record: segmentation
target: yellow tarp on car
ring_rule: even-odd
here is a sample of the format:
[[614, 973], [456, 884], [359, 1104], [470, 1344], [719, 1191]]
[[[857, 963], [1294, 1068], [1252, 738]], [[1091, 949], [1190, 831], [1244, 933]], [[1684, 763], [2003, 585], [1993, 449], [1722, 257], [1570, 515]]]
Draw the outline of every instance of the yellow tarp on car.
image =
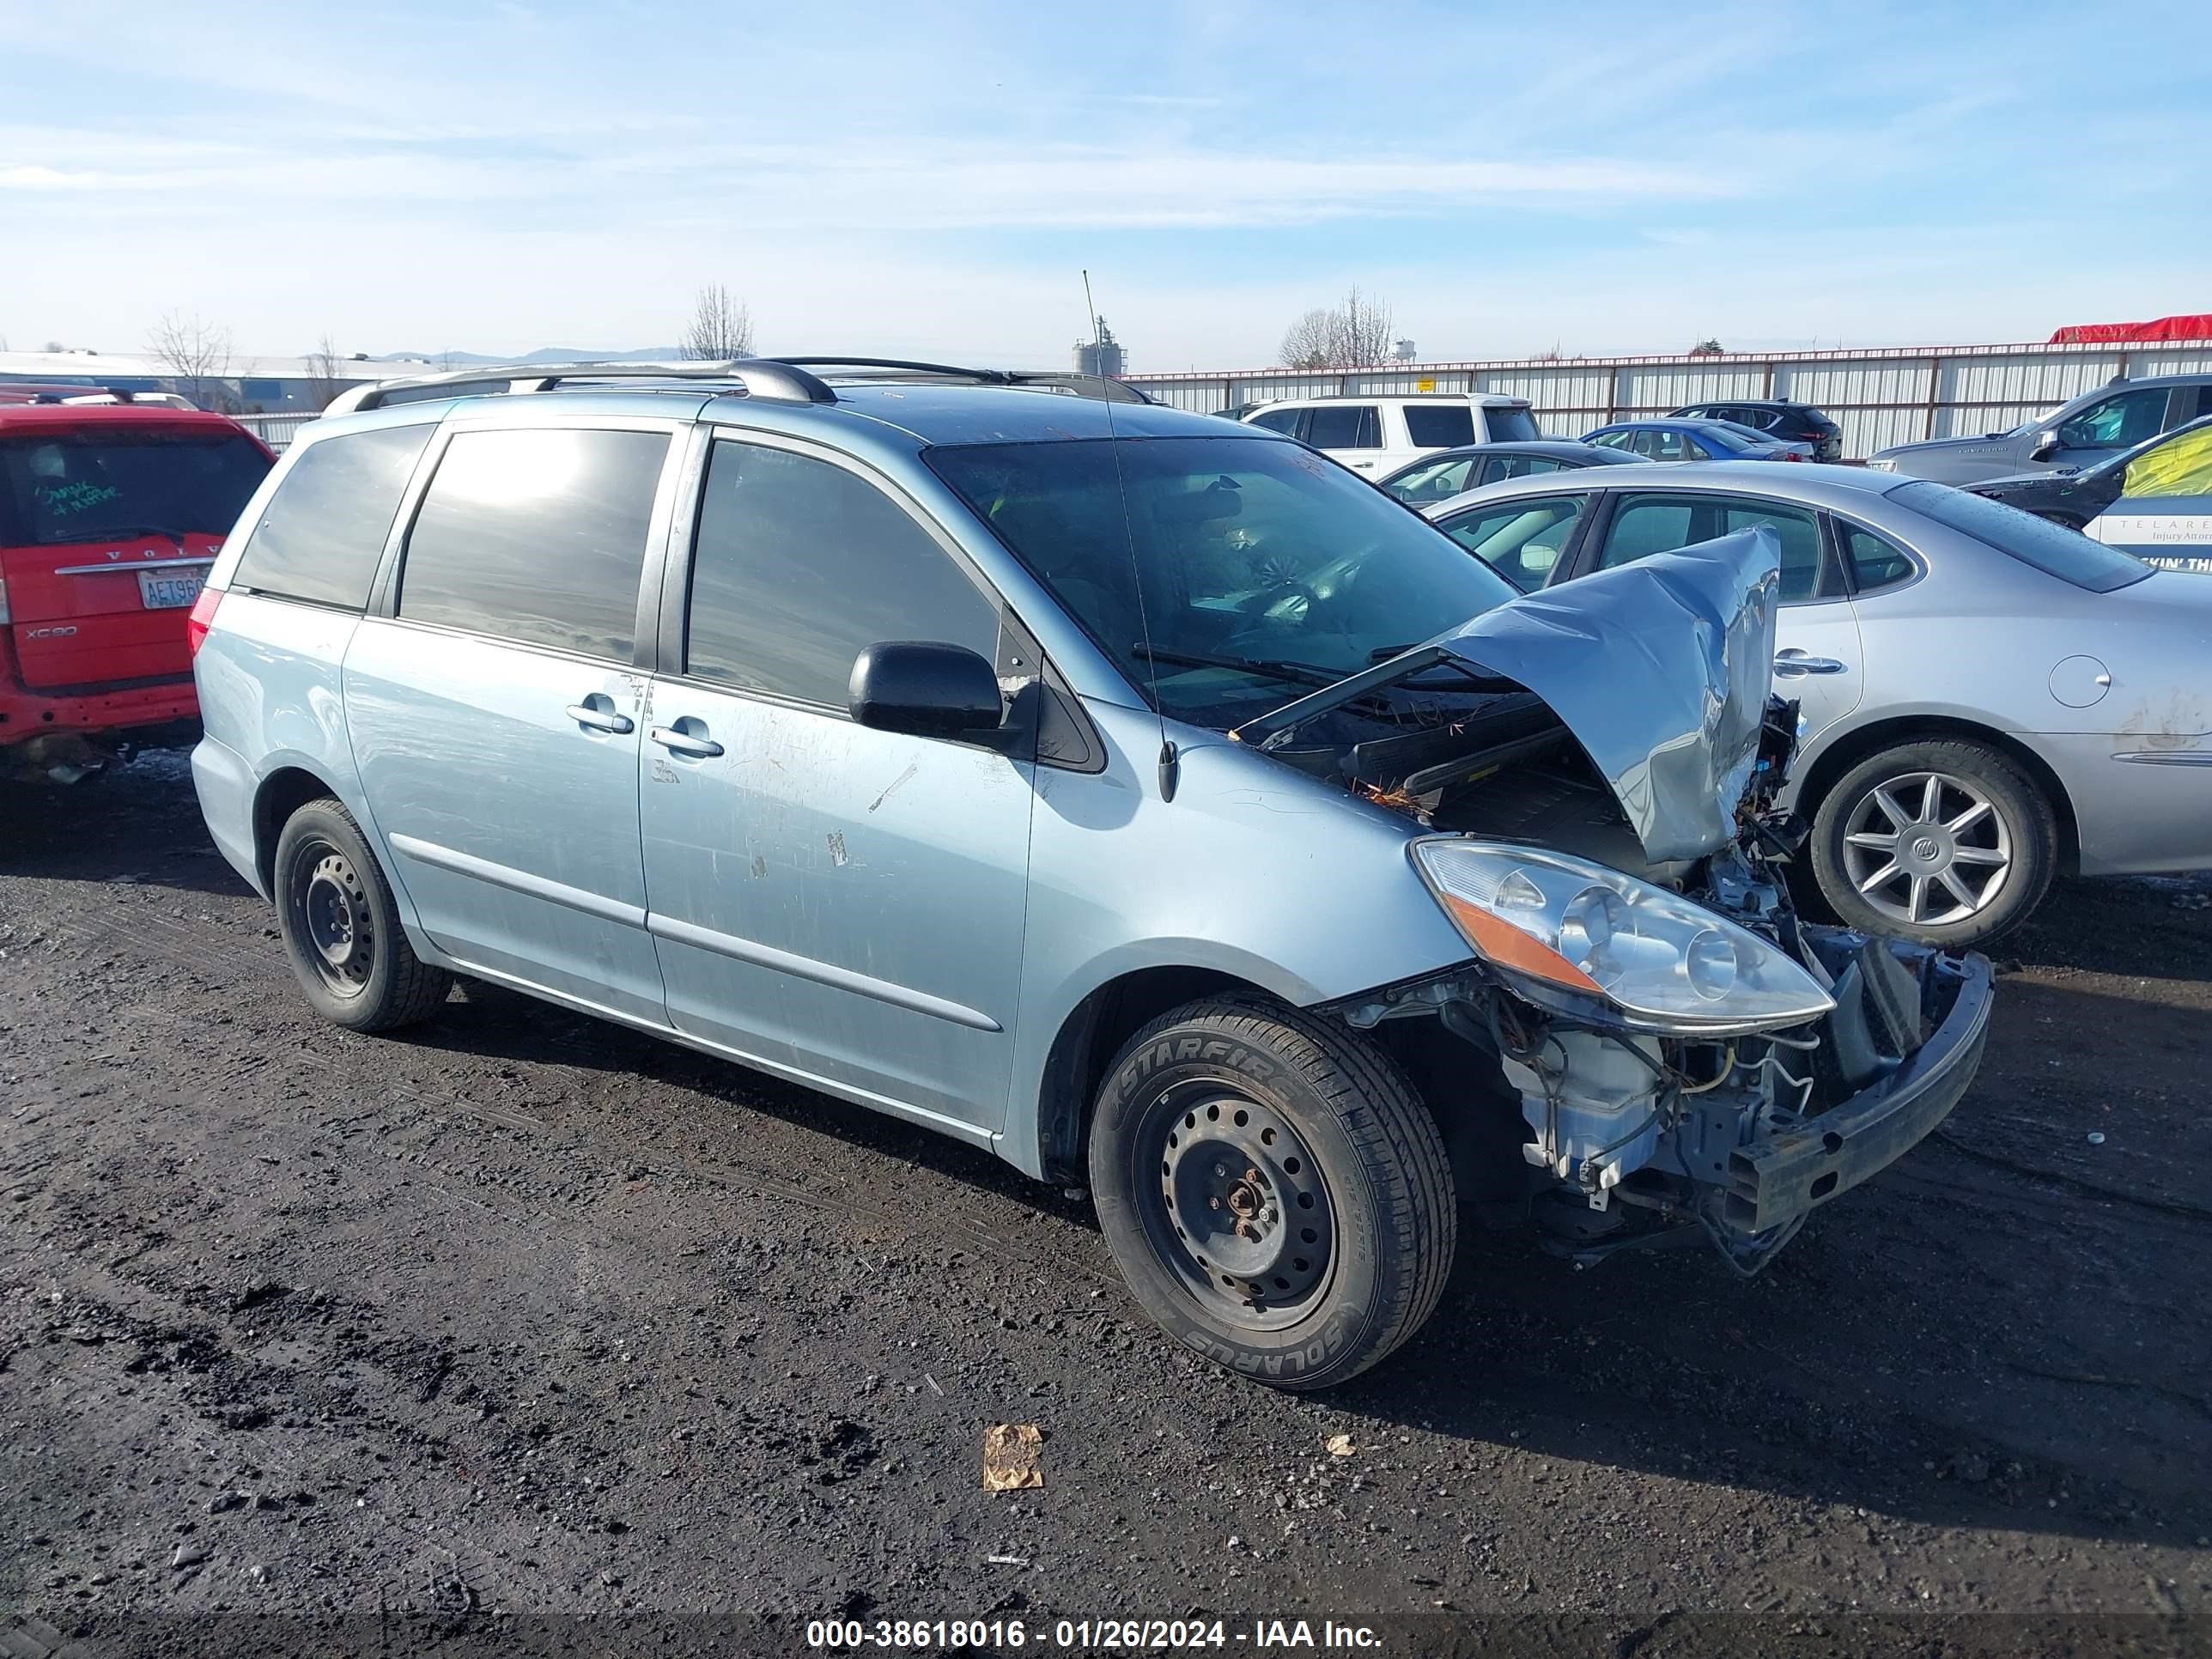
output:
[[2212, 495], [2212, 425], [2182, 434], [2168, 443], [2154, 447], [2128, 465], [2124, 477], [2123, 495], [2130, 498]]

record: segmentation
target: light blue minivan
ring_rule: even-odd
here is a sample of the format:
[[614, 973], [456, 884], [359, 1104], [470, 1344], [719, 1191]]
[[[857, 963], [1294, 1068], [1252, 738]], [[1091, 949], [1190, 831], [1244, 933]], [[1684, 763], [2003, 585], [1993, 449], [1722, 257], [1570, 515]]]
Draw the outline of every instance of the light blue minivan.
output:
[[1986, 962], [1798, 922], [1775, 868], [1797, 832], [1773, 805], [1793, 745], [1794, 709], [1770, 696], [1777, 574], [1771, 532], [1751, 531], [1522, 599], [1413, 512], [1294, 441], [1151, 404], [1115, 383], [914, 365], [793, 361], [488, 370], [361, 389], [300, 435], [228, 537], [191, 625], [205, 731], [192, 768], [216, 845], [272, 904], [302, 989], [330, 1020], [366, 1032], [441, 1015], [454, 974], [496, 982], [829, 1091], [990, 1148], [1033, 1176], [1089, 1184], [1110, 1249], [1139, 1301], [1183, 1343], [1267, 1382], [1310, 1389], [1347, 1378], [1406, 1340], [1435, 1307], [1454, 1255], [1461, 1202], [1518, 1215], [1583, 1260], [1700, 1227], [1738, 1269], [1754, 1271], [1822, 1204], [1899, 1158], [1949, 1111], [1978, 1064], [1991, 996]]

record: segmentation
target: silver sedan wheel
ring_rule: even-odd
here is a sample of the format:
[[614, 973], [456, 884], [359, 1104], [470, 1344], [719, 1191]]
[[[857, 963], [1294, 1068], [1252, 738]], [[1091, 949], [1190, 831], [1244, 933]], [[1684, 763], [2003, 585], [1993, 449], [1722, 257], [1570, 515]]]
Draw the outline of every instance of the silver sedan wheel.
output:
[[1942, 926], [1964, 921], [1986, 908], [2003, 889], [2014, 863], [2011, 830], [1993, 799], [1977, 785], [1951, 774], [1923, 771], [1900, 774], [1870, 788], [1852, 805], [1845, 820], [1843, 852], [1845, 873], [1863, 901], [1886, 916], [1915, 927]]

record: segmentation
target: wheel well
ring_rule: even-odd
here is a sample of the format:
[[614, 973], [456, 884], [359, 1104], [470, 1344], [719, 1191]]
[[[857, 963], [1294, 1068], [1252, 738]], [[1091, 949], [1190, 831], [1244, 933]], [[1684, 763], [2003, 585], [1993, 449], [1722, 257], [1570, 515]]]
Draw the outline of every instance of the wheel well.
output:
[[1131, 1036], [1146, 1023], [1171, 1009], [1198, 999], [1234, 994], [1273, 999], [1262, 988], [1224, 972], [1187, 967], [1158, 967], [1128, 973], [1092, 991], [1065, 1019], [1048, 1057], [1038, 1115], [1039, 1163], [1048, 1178], [1081, 1184], [1087, 1182], [1087, 1141], [1093, 1106], [1108, 1067]]
[[1798, 791], [1799, 811], [1809, 820], [1829, 789], [1850, 769], [1879, 750], [1917, 741], [1956, 739], [1977, 742], [1998, 751], [2016, 763], [2039, 788], [2052, 807], [2059, 831], [2061, 866], [2070, 872], [2079, 865], [2079, 836], [2073, 807], [2063, 783], [2041, 757], [2010, 735], [1971, 720], [1940, 716], [1906, 716], [1874, 723], [1854, 732], [1823, 752], [1807, 774]]
[[335, 791], [319, 777], [301, 768], [283, 768], [263, 781], [256, 794], [252, 818], [256, 865], [263, 889], [273, 897], [274, 862], [277, 842], [286, 822], [300, 807], [314, 799], [335, 796]]

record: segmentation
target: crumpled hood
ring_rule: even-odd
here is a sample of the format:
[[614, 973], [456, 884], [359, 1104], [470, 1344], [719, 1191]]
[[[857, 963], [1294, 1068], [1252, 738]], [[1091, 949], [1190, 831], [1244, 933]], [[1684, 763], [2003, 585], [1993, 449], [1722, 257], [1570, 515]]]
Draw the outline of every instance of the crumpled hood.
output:
[[1751, 781], [1771, 684], [1778, 600], [1778, 541], [1771, 529], [1758, 527], [1602, 572], [1510, 601], [1432, 642], [1446, 653], [1511, 679], [1542, 697], [1576, 736], [1612, 787], [1648, 856], [1656, 861], [1704, 857], [1735, 838], [1735, 811]]

